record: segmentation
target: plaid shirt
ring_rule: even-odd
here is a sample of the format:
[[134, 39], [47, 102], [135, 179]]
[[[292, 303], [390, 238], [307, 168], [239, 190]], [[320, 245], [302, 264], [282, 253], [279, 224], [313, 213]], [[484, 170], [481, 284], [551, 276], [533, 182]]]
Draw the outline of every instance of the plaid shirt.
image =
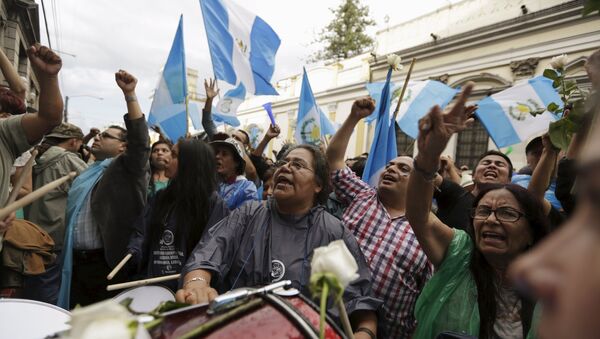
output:
[[100, 230], [92, 215], [91, 206], [91, 191], [86, 198], [83, 206], [76, 217], [76, 220], [74, 224], [73, 235], [73, 249], [78, 250], [91, 250], [103, 248], [103, 244]]
[[416, 326], [416, 321], [414, 317], [414, 309], [417, 298], [426, 281], [432, 276], [433, 267], [422, 250], [405, 216], [392, 219], [378, 198], [376, 190], [371, 187], [355, 175], [348, 167], [331, 173], [331, 178], [337, 197], [348, 205], [343, 216], [343, 222], [354, 234], [370, 266], [373, 277], [373, 289], [376, 296], [384, 301], [385, 319], [383, 326], [386, 332], [386, 337], [393, 338], [410, 338]]

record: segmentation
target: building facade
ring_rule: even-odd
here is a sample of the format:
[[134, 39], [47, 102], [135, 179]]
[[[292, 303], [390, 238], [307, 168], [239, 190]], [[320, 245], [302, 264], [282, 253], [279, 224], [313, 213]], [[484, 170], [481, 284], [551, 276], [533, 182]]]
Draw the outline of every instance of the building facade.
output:
[[[411, 59], [417, 58], [410, 80], [436, 79], [454, 87], [459, 87], [470, 81], [475, 82], [475, 89], [470, 101], [474, 103], [488, 95], [504, 90], [517, 81], [541, 75], [553, 56], [567, 53], [570, 61], [566, 68], [567, 78], [576, 80], [581, 88], [590, 88], [583, 66], [585, 58], [600, 47], [600, 15], [582, 17], [583, 1], [539, 0], [466, 0], [441, 8], [431, 13], [377, 32], [375, 52], [306, 69], [317, 101], [333, 122], [340, 123], [346, 118], [355, 99], [367, 95], [365, 85], [369, 82], [384, 81], [387, 68], [385, 55], [392, 53], [400, 55], [405, 66], [403, 71], [394, 74], [392, 81], [403, 81]], [[284, 135], [270, 147], [277, 150], [282, 142], [293, 139], [302, 75], [298, 74], [281, 80], [275, 85], [281, 96], [252, 98], [245, 103], [238, 114], [243, 126], [254, 124], [268, 126], [268, 120], [260, 104], [270, 100]], [[445, 153], [455, 157], [457, 165], [473, 166], [478, 156], [485, 151], [496, 147], [481, 124], [476, 125], [452, 138]], [[375, 127], [360, 123], [353, 134], [347, 153], [348, 157], [369, 151]], [[398, 130], [398, 153], [413, 154], [417, 151], [412, 140]], [[517, 169], [525, 165], [524, 143], [512, 146], [509, 155]]]
[[[29, 89], [27, 97], [27, 107], [37, 108], [39, 90], [39, 86], [31, 67], [26, 52], [27, 48], [31, 45], [40, 41], [39, 12], [38, 5], [32, 0], [2, 0], [0, 3], [0, 45], [20, 76], [26, 79]], [[8, 86], [1, 73], [0, 78], [3, 86]]]

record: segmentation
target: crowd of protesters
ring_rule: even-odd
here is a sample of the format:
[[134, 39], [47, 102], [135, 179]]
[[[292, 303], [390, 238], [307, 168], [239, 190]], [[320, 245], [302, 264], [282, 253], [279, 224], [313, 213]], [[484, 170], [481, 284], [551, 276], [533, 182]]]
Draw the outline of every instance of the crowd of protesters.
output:
[[[19, 211], [0, 220], [0, 232], [3, 236], [0, 271], [0, 296], [33, 299], [69, 309], [111, 298], [106, 275], [129, 253], [131, 258], [110, 283], [181, 273], [180, 280], [166, 283], [179, 301], [192, 304], [206, 302], [232, 289], [265, 285], [285, 279], [302, 293], [309, 295], [310, 261], [314, 249], [342, 239], [358, 265], [358, 276], [342, 295], [357, 338], [525, 338], [529, 337], [594, 338], [600, 333], [600, 323], [596, 321], [600, 303], [600, 121], [596, 117], [600, 108], [600, 49], [587, 58], [586, 69], [593, 88], [585, 108], [591, 113], [564, 153], [557, 150], [547, 135], [534, 138], [526, 147], [527, 167], [516, 170], [508, 156], [494, 149], [481, 154], [471, 174], [443, 153], [452, 135], [469, 128], [478, 106], [466, 105], [474, 85], [469, 82], [445, 112], [435, 105], [419, 122], [418, 155], [400, 155], [388, 163], [373, 188], [361, 179], [369, 153], [345, 159], [348, 143], [357, 124], [376, 109], [372, 98], [356, 99], [345, 121], [326, 146], [284, 144], [272, 157], [263, 155], [270, 141], [280, 136], [280, 127], [271, 125], [255, 149], [245, 131], [218, 132], [211, 115], [212, 99], [219, 94], [214, 80], [205, 81], [207, 100], [201, 117], [205, 134], [171, 141], [163, 137], [150, 145], [149, 126], [136, 98], [137, 78], [122, 69], [115, 73], [116, 84], [122, 92], [127, 111], [123, 118], [125, 128], [115, 125], [101, 132], [93, 128], [86, 136], [78, 126], [62, 122], [63, 103], [57, 80], [62, 61], [52, 50], [37, 44], [27, 49], [31, 65], [40, 86], [38, 110], [25, 106], [26, 87], [1, 50], [0, 67], [9, 87], [0, 89], [0, 207], [5, 206], [11, 193], [19, 198], [75, 171], [76, 176]], [[329, 303], [328, 310], [335, 320], [339, 310]], [[31, 171], [24, 170], [27, 159], [34, 157]]]

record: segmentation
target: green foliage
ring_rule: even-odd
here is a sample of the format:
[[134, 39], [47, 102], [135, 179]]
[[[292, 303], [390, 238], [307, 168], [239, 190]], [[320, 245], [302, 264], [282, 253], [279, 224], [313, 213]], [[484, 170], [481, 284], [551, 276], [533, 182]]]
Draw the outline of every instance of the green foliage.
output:
[[550, 123], [548, 134], [553, 145], [563, 150], [567, 149], [570, 143], [573, 134], [577, 129], [576, 124], [566, 118]]
[[325, 45], [323, 49], [311, 56], [310, 61], [326, 60], [337, 58], [347, 58], [358, 55], [372, 48], [374, 41], [366, 32], [367, 27], [375, 25], [375, 22], [369, 18], [369, 8], [360, 4], [359, 0], [344, 0], [337, 9], [330, 9], [335, 18], [320, 32], [320, 36], [314, 41]]
[[[545, 69], [543, 73], [543, 76], [549, 79], [553, 80], [557, 80], [559, 77], [558, 73], [553, 69]], [[555, 87], [557, 87], [556, 85]]]

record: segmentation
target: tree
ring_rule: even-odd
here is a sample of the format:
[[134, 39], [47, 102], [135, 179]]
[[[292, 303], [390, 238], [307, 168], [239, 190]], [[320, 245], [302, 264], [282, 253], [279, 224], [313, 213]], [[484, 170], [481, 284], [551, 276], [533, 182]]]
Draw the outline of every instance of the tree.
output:
[[369, 18], [369, 7], [360, 5], [360, 0], [343, 0], [343, 3], [336, 9], [330, 9], [335, 18], [321, 31], [320, 36], [314, 41], [325, 45], [322, 50], [318, 51], [311, 57], [311, 61], [325, 60], [336, 58], [346, 58], [358, 55], [372, 48], [374, 41], [366, 32], [367, 27], [375, 25], [375, 22]]

